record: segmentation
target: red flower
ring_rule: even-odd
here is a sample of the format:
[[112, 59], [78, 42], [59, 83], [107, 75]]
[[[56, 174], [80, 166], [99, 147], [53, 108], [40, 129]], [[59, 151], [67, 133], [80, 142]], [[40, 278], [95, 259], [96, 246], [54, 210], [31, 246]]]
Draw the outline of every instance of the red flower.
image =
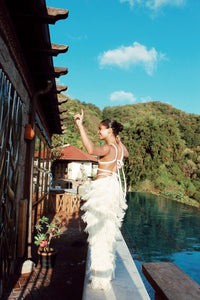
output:
[[42, 248], [47, 246], [47, 241], [41, 241], [40, 243], [40, 247], [42, 247]]
[[52, 227], [51, 230], [52, 233], [55, 233], [55, 227]]

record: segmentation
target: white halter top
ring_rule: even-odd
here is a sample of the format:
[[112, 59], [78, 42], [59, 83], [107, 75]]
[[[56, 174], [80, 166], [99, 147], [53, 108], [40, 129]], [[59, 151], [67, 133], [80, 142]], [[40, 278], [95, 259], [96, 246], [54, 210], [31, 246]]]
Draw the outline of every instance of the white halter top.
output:
[[[120, 144], [120, 146], [122, 150], [122, 154], [120, 159], [117, 159], [118, 154], [118, 150], [115, 144], [111, 143], [109, 145], [115, 146], [114, 147], [116, 151], [115, 158], [113, 160], [109, 161], [101, 162], [99, 161], [100, 164], [107, 164], [112, 163], [116, 161], [117, 161], [117, 169], [120, 169], [121, 168], [123, 164], [124, 150], [122, 146]], [[103, 170], [102, 168], [101, 170]], [[107, 171], [109, 171], [108, 169]], [[111, 170], [110, 172], [112, 172]]]
[[123, 168], [124, 163], [123, 165], [124, 150], [122, 146], [120, 144], [120, 146], [122, 150], [121, 158], [119, 159], [117, 159], [118, 154], [118, 150], [115, 144], [112, 143], [108, 144], [114, 146], [114, 147], [116, 151], [115, 158], [113, 160], [109, 161], [101, 162], [99, 160], [99, 164], [107, 164], [112, 163], [116, 161], [117, 161], [117, 173], [110, 170], [108, 170], [100, 168], [96, 169], [102, 171], [102, 173], [99, 173], [98, 176], [111, 176], [113, 174], [117, 174], [120, 183], [121, 189], [122, 187], [122, 186], [120, 174], [120, 169], [122, 169], [123, 178], [124, 182], [124, 189], [123, 194], [124, 192], [124, 198], [126, 195], [126, 183], [125, 174]]

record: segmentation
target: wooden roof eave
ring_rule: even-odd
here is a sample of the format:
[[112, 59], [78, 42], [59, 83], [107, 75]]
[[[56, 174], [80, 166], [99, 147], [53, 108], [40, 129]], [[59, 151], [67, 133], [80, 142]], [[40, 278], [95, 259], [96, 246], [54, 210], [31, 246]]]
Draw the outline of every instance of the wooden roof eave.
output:
[[[25, 5], [21, 2], [3, 1], [2, 3], [6, 2], [5, 11], [9, 18], [12, 30], [11, 34], [8, 34], [8, 29], [5, 34], [6, 40], [10, 48], [15, 50], [14, 55], [15, 63], [24, 76], [23, 78], [28, 91], [31, 97], [38, 91], [43, 90], [46, 85], [46, 81], [50, 79], [53, 83], [53, 87], [50, 93], [48, 93], [48, 97], [44, 96], [41, 96], [39, 102], [39, 110], [44, 111], [44, 117], [48, 123], [50, 133], [61, 133], [60, 113], [58, 107], [58, 93], [67, 90], [67, 86], [60, 86], [56, 87], [55, 77], [67, 73], [67, 69], [61, 71], [56, 73], [53, 64], [52, 56], [61, 53], [67, 52], [69, 46], [51, 44], [48, 24], [52, 24], [59, 20], [64, 19], [68, 17], [68, 10], [52, 8], [47, 8], [44, 0], [35, 1], [27, 0]], [[15, 33], [16, 39], [16, 45], [13, 41], [13, 33]], [[36, 75], [37, 69], [42, 75], [42, 77]], [[35, 50], [36, 57], [32, 55]], [[4, 13], [3, 6], [2, 9], [2, 14]], [[46, 54], [44, 58], [43, 53], [47, 53]], [[39, 66], [36, 65], [38, 60]]]
[[53, 72], [51, 71], [35, 72], [33, 72], [39, 76], [41, 76], [45, 75], [50, 78], [52, 77], [56, 78], [55, 77], [57, 78], [63, 75], [66, 75], [68, 72], [68, 68], [60, 67], [54, 67], [54, 71]]
[[69, 109], [59, 108], [59, 114], [62, 114], [67, 112], [68, 110]]
[[67, 91], [68, 87], [66, 86], [56, 85], [56, 93], [60, 93], [64, 91]]
[[68, 45], [52, 44], [51, 45], [51, 54], [54, 56], [56, 56], [61, 53], [66, 53], [68, 51], [69, 47]]
[[61, 124], [62, 126], [68, 124], [68, 121], [61, 121]]
[[29, 53], [34, 54], [42, 54], [52, 56], [57, 56], [58, 54], [65, 53], [68, 51], [69, 46], [65, 45], [51, 44], [51, 48], [47, 49], [39, 48], [29, 48], [28, 51]]
[[54, 71], [55, 77], [59, 77], [63, 75], [66, 75], [68, 72], [68, 68], [60, 67], [54, 67]]
[[67, 127], [65, 126], [63, 126], [61, 127], [62, 131], [67, 129]]
[[47, 12], [48, 14], [46, 18], [47, 18], [48, 22], [48, 24], [55, 24], [55, 22], [62, 19], [66, 19], [68, 17], [69, 11], [65, 9], [61, 9], [49, 7], [47, 7]]
[[12, 11], [13, 15], [14, 15], [19, 18], [23, 18], [36, 19], [43, 23], [48, 24], [54, 24], [59, 20], [65, 19], [68, 17], [69, 11], [65, 9], [54, 8], [50, 7], [46, 7], [46, 10], [45, 10], [39, 14], [29, 13], [25, 12], [22, 10], [19, 12]]
[[[58, 107], [59, 110], [61, 110], [61, 108], [59, 108], [59, 106], [60, 106], [68, 101], [69, 100], [67, 100], [63, 102], [59, 102], [53, 105], [54, 107]], [[68, 110], [67, 109], [67, 111], [68, 111]]]
[[63, 121], [67, 119], [67, 118], [66, 114], [65, 116], [60, 116], [60, 121]]
[[60, 105], [68, 102], [69, 98], [68, 97], [60, 98], [58, 96], [58, 105]]

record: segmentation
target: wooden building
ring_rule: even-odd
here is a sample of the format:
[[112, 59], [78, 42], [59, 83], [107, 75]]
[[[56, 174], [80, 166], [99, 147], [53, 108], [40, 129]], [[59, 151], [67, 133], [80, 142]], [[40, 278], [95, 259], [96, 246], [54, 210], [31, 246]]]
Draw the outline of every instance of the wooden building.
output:
[[[60, 118], [62, 111], [59, 107], [61, 103], [58, 98], [58, 94], [68, 88], [64, 86], [57, 86], [55, 78], [67, 74], [67, 68], [53, 66], [53, 57], [68, 50], [68, 46], [51, 44], [49, 30], [49, 24], [55, 24], [58, 20], [67, 18], [68, 10], [46, 7], [45, 0], [21, 0], [17, 1], [5, 0], [0, 0], [0, 184], [0, 299], [3, 292], [4, 285], [14, 271], [18, 257], [31, 257], [31, 251], [32, 229], [37, 216], [44, 213], [45, 202], [48, 201], [49, 177], [51, 165], [51, 138], [53, 133], [62, 134]], [[62, 102], [68, 100], [62, 98]]]

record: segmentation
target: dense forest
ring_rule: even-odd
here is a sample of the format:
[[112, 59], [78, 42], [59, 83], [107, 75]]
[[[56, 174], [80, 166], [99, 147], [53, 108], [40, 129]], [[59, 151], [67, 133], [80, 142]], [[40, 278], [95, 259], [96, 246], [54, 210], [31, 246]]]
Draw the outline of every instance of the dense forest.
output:
[[61, 106], [68, 110], [64, 115], [66, 119], [63, 121], [64, 131], [62, 135], [57, 135], [53, 136], [53, 147], [59, 147], [64, 144], [71, 144], [83, 150], [84, 150], [78, 130], [74, 124], [73, 115], [84, 108], [84, 124], [89, 137], [96, 145], [100, 145], [97, 132], [100, 121], [107, 118], [115, 119], [124, 125], [124, 129], [121, 135], [121, 139], [129, 150], [129, 156], [125, 161], [125, 170], [127, 181], [128, 191], [139, 191], [157, 194], [182, 202], [200, 207], [200, 115], [190, 114], [177, 109], [168, 104], [157, 102], [140, 103], [136, 104], [110, 107], [109, 106], [101, 110], [95, 105], [82, 102], [78, 100], [73, 100], [69, 98], [68, 102]]

